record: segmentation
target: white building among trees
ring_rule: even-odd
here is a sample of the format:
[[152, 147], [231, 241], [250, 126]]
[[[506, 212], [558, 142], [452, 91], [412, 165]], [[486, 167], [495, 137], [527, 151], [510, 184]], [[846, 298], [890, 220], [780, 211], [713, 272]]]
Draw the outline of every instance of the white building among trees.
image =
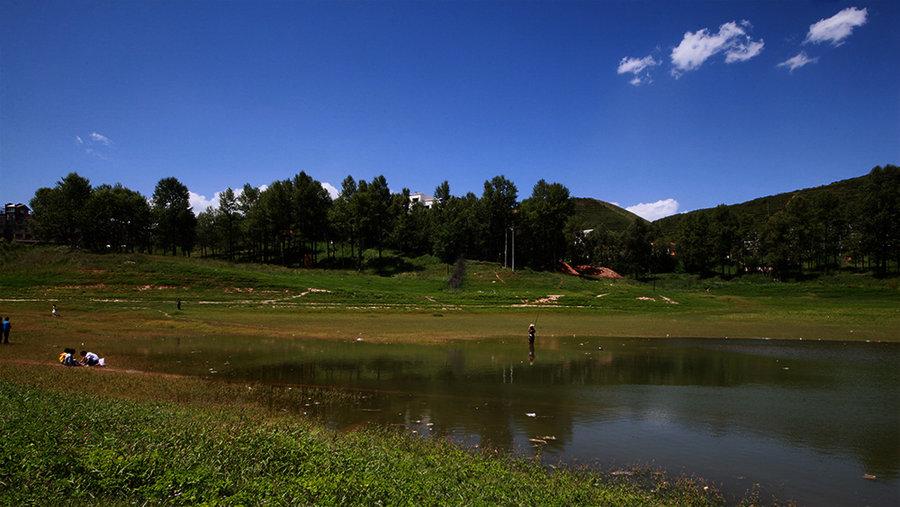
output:
[[439, 201], [437, 198], [421, 193], [413, 193], [409, 195], [410, 202], [415, 203], [421, 203], [427, 208], [432, 208], [435, 203]]

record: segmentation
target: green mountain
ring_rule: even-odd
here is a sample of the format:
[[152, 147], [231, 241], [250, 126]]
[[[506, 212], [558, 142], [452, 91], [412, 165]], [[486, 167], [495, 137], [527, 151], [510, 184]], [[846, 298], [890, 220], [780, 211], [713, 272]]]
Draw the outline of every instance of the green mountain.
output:
[[624, 231], [634, 220], [644, 220], [643, 218], [620, 207], [600, 200], [589, 198], [579, 198], [577, 197], [572, 199], [575, 205], [575, 213], [574, 217], [583, 229], [605, 229], [618, 232]]
[[[742, 223], [748, 223], [755, 226], [763, 224], [771, 215], [784, 209], [788, 202], [802, 194], [806, 199], [813, 200], [818, 195], [827, 191], [834, 193], [840, 203], [853, 203], [858, 201], [861, 197], [864, 185], [869, 175], [859, 177], [843, 180], [826, 185], [793, 191], [755, 199], [746, 202], [727, 206], [737, 216]], [[693, 214], [705, 214], [710, 215], [714, 212], [714, 208], [706, 208], [663, 218], [654, 222], [660, 229], [663, 234], [673, 233], [679, 230], [682, 222], [686, 216]]]

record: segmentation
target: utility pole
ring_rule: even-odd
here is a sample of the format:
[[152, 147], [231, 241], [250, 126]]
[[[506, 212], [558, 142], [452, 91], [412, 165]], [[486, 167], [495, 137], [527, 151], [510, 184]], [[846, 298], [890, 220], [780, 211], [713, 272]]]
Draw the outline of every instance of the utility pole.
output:
[[512, 271], [515, 272], [515, 231], [514, 227], [510, 227], [509, 230], [511, 231], [512, 235]]
[[507, 231], [504, 231], [504, 262], [503, 267], [508, 267], [507, 258], [508, 246], [507, 248], [508, 240], [508, 236]]

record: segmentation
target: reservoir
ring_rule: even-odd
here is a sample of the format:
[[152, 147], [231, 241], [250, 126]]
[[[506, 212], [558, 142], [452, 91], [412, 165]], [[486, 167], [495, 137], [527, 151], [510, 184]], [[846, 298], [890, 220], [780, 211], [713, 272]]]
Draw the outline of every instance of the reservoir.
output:
[[675, 474], [697, 475], [709, 480], [732, 501], [756, 486], [762, 500], [792, 500], [801, 505], [900, 505], [900, 348], [897, 344], [713, 339], [663, 339], [575, 337], [539, 337], [531, 351], [526, 336], [420, 345], [306, 339], [249, 341], [221, 336], [213, 346], [207, 342], [169, 344], [143, 351], [158, 365], [173, 365], [173, 372], [284, 386], [318, 386], [360, 392], [362, 400], [358, 405], [337, 408], [293, 407], [341, 430], [374, 424], [405, 427], [419, 435], [447, 437], [466, 447], [486, 447], [524, 456], [539, 456], [547, 465], [590, 465], [609, 473], [632, 464], [649, 464]]

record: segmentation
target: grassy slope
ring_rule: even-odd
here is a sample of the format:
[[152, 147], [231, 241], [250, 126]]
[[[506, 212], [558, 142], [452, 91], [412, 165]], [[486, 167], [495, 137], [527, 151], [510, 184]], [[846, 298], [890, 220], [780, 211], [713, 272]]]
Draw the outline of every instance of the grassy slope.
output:
[[[811, 200], [815, 199], [818, 194], [827, 191], [833, 192], [839, 201], [846, 203], [854, 203], [859, 200], [868, 175], [843, 180], [822, 186], [798, 190], [759, 198], [728, 206], [742, 221], [747, 221], [755, 228], [761, 227], [770, 216], [783, 209], [796, 196], [801, 195]], [[680, 229], [680, 225], [685, 216], [689, 214], [706, 214], [711, 216], [715, 208], [708, 208], [662, 218], [656, 222], [664, 234], [673, 234]]]
[[606, 202], [590, 198], [572, 198], [575, 205], [575, 218], [580, 220], [583, 225], [587, 228], [602, 229], [606, 229], [610, 231], [621, 232], [627, 229], [630, 224], [635, 220], [643, 220], [638, 216], [622, 208]]
[[[727, 282], [680, 277], [658, 280], [655, 284], [580, 278], [556, 273], [512, 272], [487, 263], [469, 263], [462, 288], [450, 289], [448, 267], [421, 259], [412, 262], [414, 269], [391, 276], [341, 271], [299, 270], [163, 256], [70, 254], [63, 249], [20, 249], [6, 258], [0, 272], [4, 301], [0, 301], [0, 315], [12, 314], [18, 336], [51, 332], [55, 324], [46, 320], [52, 302], [85, 332], [114, 331], [121, 319], [145, 320], [143, 326], [233, 328], [252, 334], [253, 328], [297, 333], [297, 312], [303, 312], [303, 332], [309, 335], [342, 337], [363, 335], [385, 339], [408, 340], [518, 335], [533, 321], [539, 319], [540, 333], [561, 335], [733, 337], [897, 341], [900, 324], [900, 299], [896, 280], [878, 280], [861, 276], [841, 275], [807, 283], [772, 283], [764, 279]], [[184, 303], [182, 312], [174, 307], [178, 298]]]

